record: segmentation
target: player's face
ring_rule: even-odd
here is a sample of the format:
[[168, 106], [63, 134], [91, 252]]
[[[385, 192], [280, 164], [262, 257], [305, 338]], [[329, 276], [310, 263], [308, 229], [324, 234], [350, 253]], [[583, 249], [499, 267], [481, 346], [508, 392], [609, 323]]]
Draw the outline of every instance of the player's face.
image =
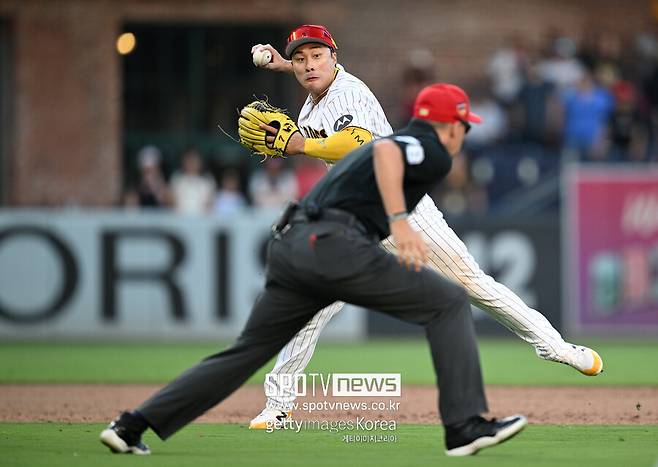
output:
[[329, 48], [320, 44], [309, 43], [301, 46], [296, 49], [292, 57], [292, 65], [295, 76], [299, 83], [314, 97], [320, 96], [329, 87], [333, 80], [336, 66], [336, 54]]

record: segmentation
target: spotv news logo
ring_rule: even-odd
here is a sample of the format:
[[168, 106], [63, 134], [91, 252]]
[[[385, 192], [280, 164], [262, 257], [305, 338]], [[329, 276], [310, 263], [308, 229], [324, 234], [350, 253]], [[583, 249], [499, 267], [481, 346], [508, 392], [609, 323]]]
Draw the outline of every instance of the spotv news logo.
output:
[[267, 373], [265, 380], [265, 391], [267, 397], [302, 397], [308, 394], [315, 397], [317, 391], [321, 390], [323, 396], [344, 397], [401, 397], [401, 375], [397, 373], [337, 373], [324, 375], [319, 373], [299, 374], [283, 374]]

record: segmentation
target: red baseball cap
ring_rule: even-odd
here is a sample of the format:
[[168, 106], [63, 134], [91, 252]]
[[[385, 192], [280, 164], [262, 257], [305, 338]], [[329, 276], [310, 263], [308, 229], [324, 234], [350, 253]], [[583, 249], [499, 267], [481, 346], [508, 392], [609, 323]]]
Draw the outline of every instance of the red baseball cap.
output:
[[437, 83], [426, 87], [420, 91], [416, 98], [414, 105], [413, 116], [416, 118], [438, 122], [454, 123], [460, 121], [466, 121], [476, 123], [481, 123], [481, 117], [471, 112], [469, 98], [463, 89], [455, 85], [444, 83]]
[[338, 48], [334, 40], [328, 30], [323, 25], [312, 25], [308, 24], [300, 26], [291, 32], [287, 39], [287, 43], [285, 51], [286, 55], [290, 57], [296, 48], [307, 43], [319, 43], [327, 46], [335, 50]]

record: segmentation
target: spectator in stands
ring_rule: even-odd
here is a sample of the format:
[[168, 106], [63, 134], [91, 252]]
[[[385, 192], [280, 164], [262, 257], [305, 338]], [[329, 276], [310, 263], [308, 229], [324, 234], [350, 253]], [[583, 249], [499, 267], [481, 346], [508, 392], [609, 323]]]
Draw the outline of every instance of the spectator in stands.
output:
[[581, 62], [576, 57], [576, 46], [572, 39], [565, 37], [558, 37], [554, 42], [549, 50], [549, 55], [544, 58], [539, 62], [537, 71], [543, 80], [554, 85], [560, 90], [576, 86], [584, 75], [585, 69]]
[[292, 171], [284, 167], [284, 160], [281, 158], [268, 158], [262, 165], [262, 167], [253, 174], [249, 184], [249, 194], [254, 205], [258, 207], [266, 207], [281, 208], [289, 201], [296, 199], [298, 196], [298, 188], [296, 178]]
[[616, 34], [608, 32], [604, 32], [600, 35], [597, 60], [592, 69], [596, 80], [603, 86], [610, 90], [622, 76], [622, 45], [620, 37]]
[[468, 138], [465, 142], [466, 147], [473, 151], [478, 151], [494, 144], [505, 138], [508, 130], [508, 115], [503, 106], [488, 92], [484, 86], [473, 87], [470, 93], [471, 99], [471, 108], [473, 112], [482, 117], [482, 123], [472, 127], [469, 133]]
[[645, 102], [645, 112], [647, 124], [649, 131], [649, 158], [654, 161], [658, 160], [658, 38], [655, 38], [655, 47], [646, 46], [647, 50], [645, 52], [647, 67], [644, 78], [641, 83], [644, 90]]
[[142, 148], [138, 153], [137, 158], [140, 171], [140, 179], [137, 188], [138, 205], [142, 208], [160, 208], [166, 206], [168, 198], [167, 186], [162, 173], [161, 164], [161, 151], [155, 146], [149, 145]]
[[[421, 60], [417, 60], [416, 63], [406, 66], [402, 72], [402, 97], [400, 103], [400, 111], [398, 119], [398, 126], [404, 126], [413, 115], [414, 106], [414, 102], [421, 89], [433, 82], [431, 66], [433, 62], [425, 63]], [[420, 51], [416, 51], [416, 55], [421, 58], [424, 54]], [[430, 56], [426, 59], [431, 59], [431, 53], [427, 52]]]
[[643, 122], [637, 104], [637, 93], [631, 82], [619, 80], [612, 88], [615, 101], [615, 109], [611, 116], [610, 131], [611, 149], [609, 159], [616, 161], [641, 161], [646, 158], [647, 142], [647, 132], [646, 126]]
[[211, 176], [203, 172], [203, 163], [199, 152], [195, 149], [189, 149], [183, 154], [181, 165], [181, 170], [177, 172], [172, 176], [171, 183], [171, 195], [174, 211], [180, 214], [191, 215], [201, 215], [207, 213], [211, 207], [214, 200], [215, 192], [215, 182]]
[[240, 188], [240, 180], [239, 173], [233, 169], [227, 169], [221, 176], [219, 189], [215, 197], [213, 211], [216, 216], [223, 217], [231, 215], [244, 209], [247, 205], [247, 201]]
[[559, 104], [555, 97], [555, 86], [543, 78], [539, 72], [537, 63], [531, 63], [528, 67], [527, 77], [520, 92], [518, 108], [520, 112], [519, 118], [522, 141], [543, 144], [551, 144], [554, 133], [553, 128], [555, 120], [555, 115]]
[[413, 115], [413, 105], [418, 92], [426, 86], [434, 82], [432, 69], [434, 64], [434, 58], [431, 52], [426, 49], [417, 49], [410, 52], [409, 57], [410, 63], [403, 69], [402, 80], [400, 110], [398, 121], [398, 126], [404, 126]]
[[524, 79], [526, 64], [526, 52], [523, 40], [517, 35], [506, 40], [494, 53], [488, 62], [487, 71], [491, 84], [491, 93], [502, 106], [508, 107], [516, 101], [522, 86]]
[[569, 159], [589, 160], [602, 159], [606, 153], [608, 126], [614, 107], [614, 101], [612, 95], [605, 89], [597, 84], [589, 72], [584, 73], [577, 86], [563, 91], [561, 98], [563, 110], [563, 156]]

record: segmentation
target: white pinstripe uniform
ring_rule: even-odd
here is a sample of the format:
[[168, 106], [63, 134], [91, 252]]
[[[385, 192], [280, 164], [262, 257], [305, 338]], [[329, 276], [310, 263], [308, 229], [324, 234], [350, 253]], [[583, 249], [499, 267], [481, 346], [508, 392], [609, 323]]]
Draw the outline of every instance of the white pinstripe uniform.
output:
[[[522, 339], [534, 346], [539, 355], [559, 354], [560, 349], [567, 345], [559, 334], [542, 314], [528, 307], [516, 294], [484, 273], [467, 250], [464, 244], [447, 224], [431, 198], [426, 194], [409, 218], [410, 226], [421, 232], [430, 249], [429, 264], [445, 276], [454, 280], [465, 287], [473, 304], [487, 312]], [[357, 126], [369, 130], [375, 139], [392, 134], [392, 129], [376, 97], [362, 81], [347, 72], [339, 64], [339, 71], [325, 96], [314, 106], [310, 94], [301, 110], [297, 124], [306, 138], [328, 137], [346, 126]], [[280, 374], [297, 374], [303, 372], [311, 358], [322, 330], [332, 317], [342, 309], [344, 302], [337, 302], [319, 311], [309, 322], [282, 350], [271, 373]], [[291, 411], [294, 398], [293, 391], [283, 387], [278, 392], [287, 395], [268, 399], [266, 408], [287, 411]], [[382, 246], [392, 253], [396, 250], [391, 236], [382, 242]]]

